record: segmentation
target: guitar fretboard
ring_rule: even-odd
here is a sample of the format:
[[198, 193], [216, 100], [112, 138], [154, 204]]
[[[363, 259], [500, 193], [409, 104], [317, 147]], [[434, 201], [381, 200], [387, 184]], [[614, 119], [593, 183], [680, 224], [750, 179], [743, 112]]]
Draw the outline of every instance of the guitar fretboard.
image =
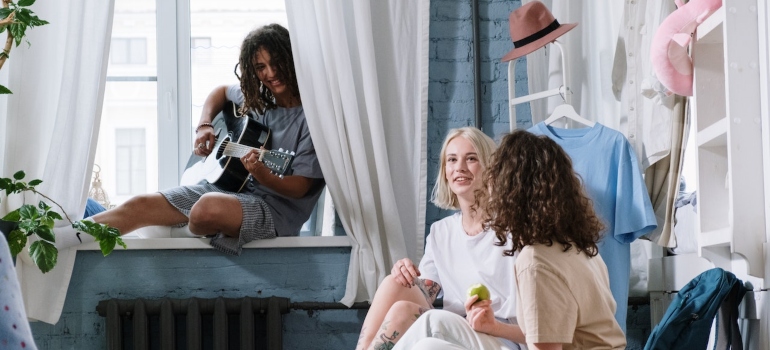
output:
[[224, 147], [223, 152], [224, 156], [228, 156], [240, 158], [247, 154], [250, 150], [256, 150], [261, 153], [260, 149], [228, 141], [224, 141], [220, 147]]

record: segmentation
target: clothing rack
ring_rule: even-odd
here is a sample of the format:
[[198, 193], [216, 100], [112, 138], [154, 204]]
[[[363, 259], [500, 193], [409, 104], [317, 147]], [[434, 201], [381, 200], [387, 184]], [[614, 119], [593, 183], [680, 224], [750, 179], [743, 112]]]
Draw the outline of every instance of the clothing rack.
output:
[[560, 87], [519, 97], [515, 97], [515, 68], [517, 59], [509, 61], [508, 70], [509, 107], [509, 116], [510, 130], [513, 131], [516, 129], [516, 116], [515, 105], [524, 103], [557, 95], [560, 95], [566, 104], [571, 104], [571, 93], [568, 87], [567, 80], [568, 78], [566, 52], [559, 40], [554, 40], [553, 43], [559, 50], [562, 57], [561, 66], [562, 64], [562, 84]]

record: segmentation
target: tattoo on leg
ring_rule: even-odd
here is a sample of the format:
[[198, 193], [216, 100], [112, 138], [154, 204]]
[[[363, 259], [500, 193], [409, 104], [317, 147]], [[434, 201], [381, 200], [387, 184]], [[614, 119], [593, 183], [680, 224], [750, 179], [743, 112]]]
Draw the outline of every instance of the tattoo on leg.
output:
[[394, 340], [398, 337], [399, 333], [398, 331], [394, 331], [391, 337], [387, 337], [385, 333], [381, 333], [380, 336], [380, 343], [374, 345], [374, 349], [377, 350], [392, 350], [395, 345], [396, 344], [392, 341]]
[[441, 290], [440, 284], [434, 282], [430, 287], [426, 286], [425, 281], [426, 280], [418, 279], [418, 284], [417, 284], [419, 288], [422, 292], [429, 304], [432, 304]]
[[416, 318], [414, 319], [418, 319], [421, 315], [430, 310], [431, 309], [420, 307], [418, 309], [418, 313], [413, 315]]
[[429, 288], [428, 293], [432, 302], [436, 298], [441, 289], [441, 286], [437, 283], [435, 283]]

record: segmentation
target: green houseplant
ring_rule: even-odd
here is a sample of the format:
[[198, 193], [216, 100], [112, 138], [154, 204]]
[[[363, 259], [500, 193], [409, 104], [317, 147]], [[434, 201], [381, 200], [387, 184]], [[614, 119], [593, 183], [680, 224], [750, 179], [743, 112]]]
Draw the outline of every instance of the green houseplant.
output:
[[[29, 236], [35, 235], [38, 239], [29, 246], [29, 254], [33, 261], [44, 274], [55, 267], [58, 255], [58, 249], [54, 246], [55, 240], [53, 229], [56, 220], [63, 220], [62, 216], [43, 200], [36, 205], [24, 204], [6, 215], [1, 219], [7, 222], [16, 223], [15, 228], [6, 233], [11, 253], [14, 258], [20, 253], [27, 244]], [[66, 220], [77, 230], [93, 236], [95, 240], [99, 245], [102, 253], [105, 257], [112, 252], [117, 244], [126, 248], [118, 230], [107, 225], [97, 223], [87, 220], [73, 221], [65, 214]], [[6, 195], [32, 193], [39, 195], [54, 204], [64, 213], [63, 208], [56, 201], [37, 191], [36, 186], [42, 183], [42, 180], [37, 179], [27, 182], [23, 181], [25, 176], [23, 170], [14, 174], [12, 178], [6, 178], [0, 177], [0, 191], [4, 191]]]
[[[7, 31], [8, 35], [3, 49], [0, 53], [0, 70], [9, 57], [14, 41], [16, 47], [20, 44], [24, 38], [27, 29], [30, 28], [47, 24], [48, 22], [37, 17], [28, 7], [34, 4], [35, 0], [21, 0], [16, 3], [10, 0], [2, 0], [3, 7], [0, 10], [0, 33]], [[13, 93], [7, 88], [0, 84], [0, 94], [8, 94]]]
[[[59, 251], [54, 245], [56, 237], [52, 231], [56, 220], [63, 220], [62, 216], [43, 200], [36, 205], [26, 204], [25, 193], [36, 194], [56, 205], [65, 215], [67, 221], [77, 230], [93, 236], [98, 243], [104, 256], [112, 252], [116, 244], [126, 247], [117, 229], [90, 221], [82, 220], [73, 222], [58, 203], [49, 197], [37, 191], [36, 187], [44, 181], [37, 179], [24, 182], [25, 173], [19, 170], [10, 178], [0, 177], [0, 192], [5, 192], [5, 196], [22, 195], [22, 206], [11, 211], [0, 219], [0, 228], [7, 237], [11, 254], [15, 258], [28, 243], [28, 237], [33, 235], [37, 238], [29, 247], [29, 253], [32, 260], [44, 274], [55, 267]], [[28, 7], [35, 3], [35, 0], [20, 0], [16, 2], [9, 0], [1, 0], [0, 15], [0, 33], [7, 32], [7, 38], [0, 54], [0, 70], [8, 58], [14, 43], [17, 47], [24, 38], [28, 28], [44, 25], [49, 23], [39, 18]], [[0, 94], [12, 94], [11, 90], [0, 84]]]

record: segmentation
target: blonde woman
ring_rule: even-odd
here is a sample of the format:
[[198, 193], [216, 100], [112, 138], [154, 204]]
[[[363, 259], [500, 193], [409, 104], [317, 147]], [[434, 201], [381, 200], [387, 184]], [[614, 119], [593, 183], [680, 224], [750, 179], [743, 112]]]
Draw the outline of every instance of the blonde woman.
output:
[[[440, 168], [432, 197], [433, 204], [443, 209], [460, 210], [455, 214], [434, 223], [426, 240], [425, 254], [418, 267], [408, 258], [399, 260], [394, 266], [390, 275], [385, 278], [377, 291], [362, 328], [357, 349], [391, 349], [412, 324], [424, 313], [431, 309], [433, 303], [439, 295], [443, 294], [443, 313], [459, 318], [464, 322], [462, 334], [475, 339], [471, 340], [482, 348], [498, 347], [516, 349], [517, 345], [499, 336], [513, 332], [510, 328], [518, 328], [510, 323], [515, 318], [515, 295], [516, 287], [513, 272], [514, 258], [505, 256], [503, 247], [495, 246], [495, 233], [482, 226], [483, 213], [475, 207], [474, 192], [482, 186], [482, 174], [495, 147], [493, 140], [476, 128], [465, 127], [451, 130], [444, 141], [441, 151]], [[468, 300], [466, 292], [469, 287], [477, 282], [488, 286], [492, 300], [477, 303], [477, 308], [471, 312], [466, 306]], [[491, 324], [480, 324], [481, 316], [489, 313], [495, 316]]]

